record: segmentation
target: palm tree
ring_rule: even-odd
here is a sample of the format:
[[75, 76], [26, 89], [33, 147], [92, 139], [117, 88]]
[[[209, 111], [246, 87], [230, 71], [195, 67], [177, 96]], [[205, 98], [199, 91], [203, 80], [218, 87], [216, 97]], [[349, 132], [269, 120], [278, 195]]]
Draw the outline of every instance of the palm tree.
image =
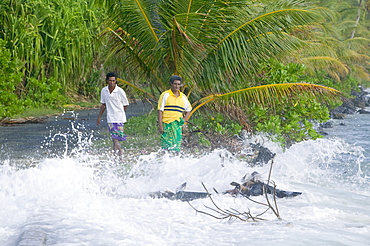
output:
[[310, 30], [314, 31], [315, 35], [303, 36], [306, 34], [302, 32], [298, 34], [307, 44], [303, 49], [299, 49], [295, 55], [289, 57], [291, 62], [292, 61], [304, 64], [308, 67], [307, 71], [313, 75], [319, 70], [325, 70], [329, 76], [337, 82], [341, 82], [350, 76], [364, 83], [368, 83], [370, 80], [369, 63], [370, 55], [368, 47], [370, 40], [370, 33], [364, 22], [359, 21], [365, 18], [368, 12], [364, 4], [369, 4], [370, 1], [356, 0], [337, 1], [331, 0], [320, 1], [318, 5], [326, 17], [326, 22], [316, 26]]
[[318, 17], [314, 12], [304, 9], [299, 5], [299, 1], [270, 1], [268, 5], [250, 4], [246, 1], [211, 1], [165, 0], [161, 1], [145, 0], [127, 0], [121, 3], [114, 4], [112, 21], [107, 29], [116, 38], [112, 48], [119, 52], [130, 68], [145, 77], [153, 88], [153, 92], [158, 93], [167, 87], [167, 81], [170, 75], [178, 74], [185, 78], [188, 87], [198, 92], [225, 92], [236, 89], [241, 89], [251, 85], [245, 80], [258, 72], [261, 61], [294, 50], [302, 44], [301, 40], [288, 33], [296, 27], [315, 23]]
[[128, 0], [112, 4], [112, 21], [109, 25], [105, 34], [111, 34], [113, 50], [121, 55], [127, 66], [149, 82], [150, 93], [154, 99], [162, 91], [167, 88], [169, 75], [176, 74], [181, 75], [186, 82], [185, 90], [192, 100], [203, 105], [207, 100], [214, 101], [221, 101], [214, 99], [228, 98], [229, 102], [233, 102], [237, 107], [244, 108], [247, 103], [258, 102], [267, 102], [269, 97], [277, 97], [290, 94], [287, 98], [291, 98], [304, 90], [313, 92], [313, 95], [333, 95], [339, 93], [329, 88], [304, 83], [287, 85], [278, 84], [266, 87], [254, 87], [254, 78], [260, 71], [262, 63], [272, 57], [278, 57], [293, 51], [302, 46], [304, 42], [297, 37], [293, 35], [292, 31], [316, 23], [320, 18], [313, 9], [307, 9], [301, 1], [288, 0], [255, 2], [235, 0], [223, 1], [217, 0], [213, 1], [203, 0], [194, 1], [184, 0]]

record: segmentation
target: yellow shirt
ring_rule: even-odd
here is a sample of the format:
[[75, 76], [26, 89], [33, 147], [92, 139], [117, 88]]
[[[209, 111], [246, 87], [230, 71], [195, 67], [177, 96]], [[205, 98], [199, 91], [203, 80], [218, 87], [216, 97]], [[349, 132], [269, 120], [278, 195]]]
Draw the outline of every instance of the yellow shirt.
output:
[[163, 112], [163, 117], [162, 121], [165, 123], [170, 123], [176, 120], [178, 120], [182, 117], [184, 112], [190, 112], [192, 109], [191, 105], [188, 100], [186, 96], [186, 95], [181, 92], [179, 96], [177, 98], [174, 94], [171, 89], [169, 89], [161, 94], [161, 95], [158, 102], [158, 110], [164, 111]]

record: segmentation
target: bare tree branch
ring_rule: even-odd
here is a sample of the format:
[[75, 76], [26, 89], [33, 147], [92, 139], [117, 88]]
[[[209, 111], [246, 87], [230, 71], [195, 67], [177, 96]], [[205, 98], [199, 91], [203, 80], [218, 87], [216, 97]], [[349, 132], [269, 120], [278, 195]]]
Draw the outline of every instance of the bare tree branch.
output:
[[[240, 192], [238, 193], [249, 200], [257, 204], [269, 207], [265, 211], [255, 216], [254, 217], [248, 207], [248, 211], [243, 212], [239, 212], [239, 211], [233, 208], [227, 209], [223, 209], [218, 206], [214, 200], [206, 187], [202, 181], [202, 185], [206, 192], [214, 207], [210, 207], [205, 205], [204, 204], [205, 208], [217, 214], [217, 215], [207, 212], [202, 211], [197, 209], [188, 201], [188, 203], [196, 212], [204, 214], [212, 217], [218, 219], [227, 219], [230, 221], [238, 219], [242, 221], [249, 222], [265, 221], [266, 219], [260, 217], [263, 215], [269, 210], [271, 209], [275, 215], [279, 220], [281, 219], [278, 208], [277, 204], [276, 195], [276, 186], [274, 182], [270, 180], [271, 176], [272, 169], [273, 163], [273, 159], [271, 162], [267, 184], [263, 184], [263, 194], [265, 195], [266, 203], [259, 202], [252, 199], [246, 195]], [[267, 189], [269, 189], [269, 185], [271, 182], [274, 188], [269, 190], [273, 197], [273, 204], [272, 204], [268, 195], [269, 193]]]

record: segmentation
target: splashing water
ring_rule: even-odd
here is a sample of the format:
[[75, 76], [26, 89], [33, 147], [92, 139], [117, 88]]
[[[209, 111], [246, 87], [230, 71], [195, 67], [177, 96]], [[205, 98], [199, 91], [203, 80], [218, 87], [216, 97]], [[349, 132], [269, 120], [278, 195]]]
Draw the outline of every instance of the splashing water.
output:
[[[175, 156], [154, 152], [136, 157], [124, 155], [131, 165], [119, 163], [108, 154], [93, 153], [90, 148], [95, 139], [95, 131], [90, 131], [81, 123], [72, 122], [68, 129], [53, 129], [42, 145], [44, 156], [33, 160], [32, 165], [23, 165], [9, 158], [2, 158], [0, 169], [0, 245], [146, 245], [367, 245], [370, 238], [370, 210], [369, 161], [365, 150], [369, 145], [358, 145], [334, 134], [335, 128], [326, 138], [301, 142], [284, 151], [274, 143], [266, 142], [267, 146], [277, 154], [273, 161], [265, 165], [252, 167], [246, 162], [223, 149], [217, 149], [204, 156]], [[175, 191], [182, 183], [187, 182], [186, 191], [204, 191], [202, 182], [212, 194], [213, 199], [221, 208], [248, 211], [255, 215], [266, 209], [242, 197], [232, 197], [221, 192], [231, 188], [230, 181], [240, 182], [242, 177], [256, 170], [266, 181], [272, 163], [272, 178], [279, 189], [303, 192], [299, 197], [278, 199], [277, 203], [282, 220], [278, 220], [270, 210], [265, 215], [266, 221], [255, 223], [221, 220], [196, 212], [187, 202], [165, 199], [153, 199], [147, 194], [157, 191]], [[200, 199], [189, 202], [197, 209], [207, 211], [205, 206], [212, 207], [211, 199]], [[249, 151], [249, 146], [246, 142], [245, 152]], [[367, 122], [368, 118], [364, 117], [360, 122]], [[262, 196], [255, 199], [263, 201]]]

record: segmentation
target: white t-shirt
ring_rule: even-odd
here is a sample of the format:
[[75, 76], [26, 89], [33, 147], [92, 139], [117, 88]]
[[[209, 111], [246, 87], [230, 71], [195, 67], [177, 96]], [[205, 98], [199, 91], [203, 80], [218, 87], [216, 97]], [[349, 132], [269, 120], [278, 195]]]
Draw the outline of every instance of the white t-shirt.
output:
[[124, 90], [116, 85], [114, 90], [110, 94], [108, 87], [109, 86], [104, 87], [101, 92], [101, 103], [106, 104], [107, 116], [107, 123], [124, 123], [127, 121], [126, 116], [124, 109], [124, 105], [125, 106], [129, 105], [129, 103]]

